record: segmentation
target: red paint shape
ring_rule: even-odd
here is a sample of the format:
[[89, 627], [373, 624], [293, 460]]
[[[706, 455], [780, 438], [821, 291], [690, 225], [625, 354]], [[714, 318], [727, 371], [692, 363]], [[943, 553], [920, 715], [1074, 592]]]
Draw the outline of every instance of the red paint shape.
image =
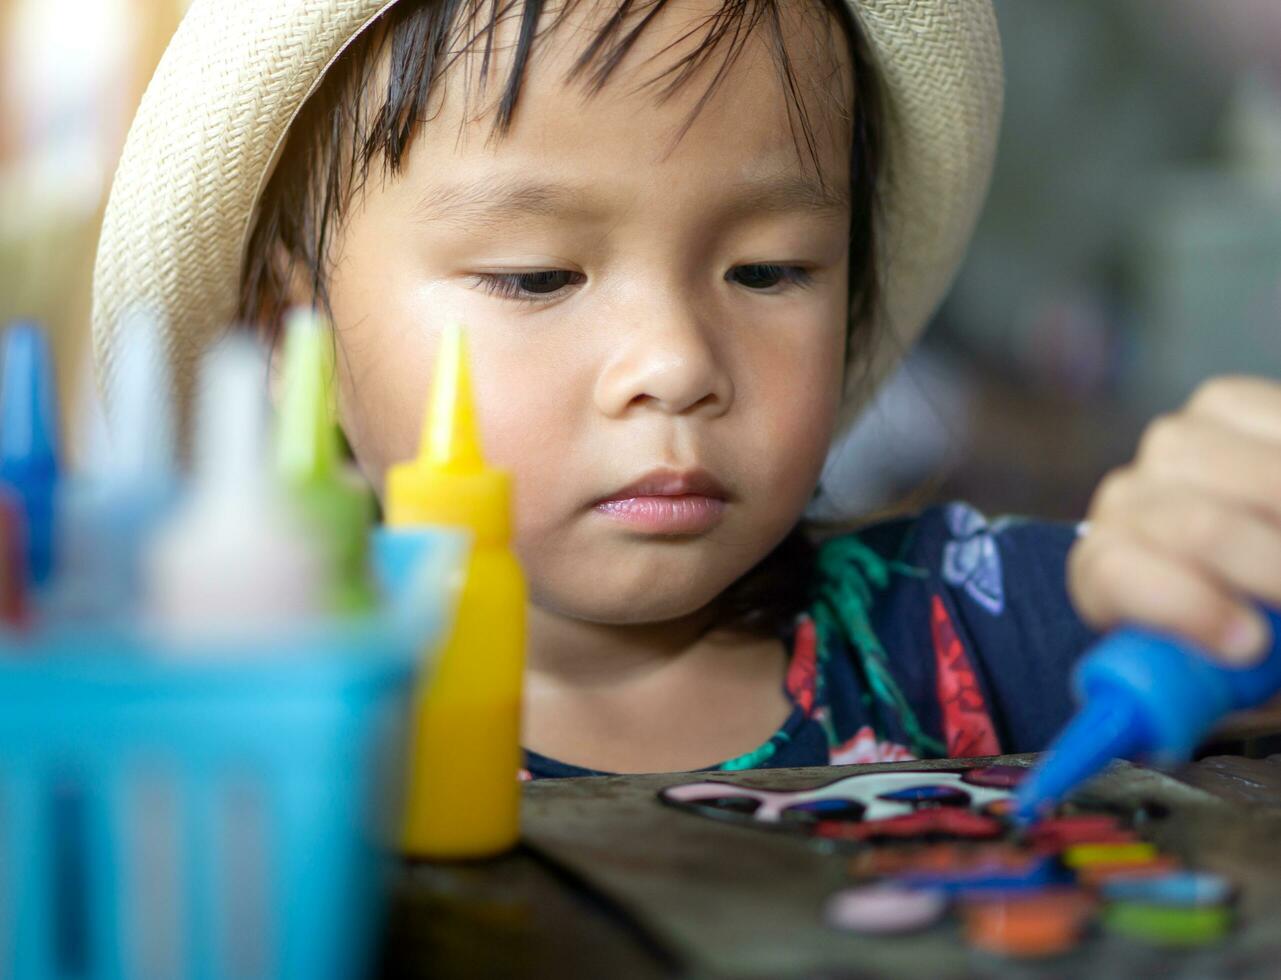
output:
[[1027, 778], [1031, 770], [1023, 767], [1006, 765], [996, 765], [969, 770], [961, 775], [962, 781], [969, 784], [983, 787], [994, 788], [1012, 789], [1017, 787]]
[[814, 828], [815, 835], [831, 839], [862, 841], [884, 838], [910, 839], [935, 836], [974, 839], [991, 839], [1001, 835], [1004, 829], [999, 821], [970, 811], [953, 808], [927, 808], [897, 817], [851, 824], [834, 821], [820, 821]]
[[799, 624], [796, 631], [792, 657], [788, 669], [785, 683], [789, 694], [807, 717], [812, 714], [816, 699], [817, 673], [817, 637], [815, 624], [812, 619], [805, 617]]
[[833, 765], [841, 765], [914, 760], [915, 756], [905, 747], [889, 741], [878, 741], [875, 732], [870, 726], [864, 725], [846, 742], [829, 750], [829, 763]]
[[931, 629], [936, 661], [936, 692], [942, 710], [944, 735], [949, 757], [960, 758], [1001, 754], [999, 742], [967, 654], [940, 596], [933, 595], [931, 605]]
[[1001, 799], [989, 802], [980, 808], [979, 812], [985, 815], [1005, 819], [1012, 817], [1016, 809], [1016, 802], [1012, 799]]
[[15, 494], [6, 487], [0, 487], [0, 625], [22, 629], [29, 624], [29, 612], [27, 592], [28, 571], [26, 557], [26, 527], [20, 503]]
[[1122, 825], [1116, 816], [1104, 813], [1097, 814], [1077, 814], [1044, 819], [1034, 824], [1029, 830], [1030, 835], [1057, 833], [1078, 833], [1103, 832], [1121, 829]]
[[1101, 843], [1114, 844], [1138, 842], [1140, 838], [1132, 831], [1123, 827], [1116, 817], [1104, 814], [1066, 816], [1044, 820], [1029, 828], [1025, 836], [1025, 842], [1041, 853], [1055, 853], [1067, 847], [1082, 844]]

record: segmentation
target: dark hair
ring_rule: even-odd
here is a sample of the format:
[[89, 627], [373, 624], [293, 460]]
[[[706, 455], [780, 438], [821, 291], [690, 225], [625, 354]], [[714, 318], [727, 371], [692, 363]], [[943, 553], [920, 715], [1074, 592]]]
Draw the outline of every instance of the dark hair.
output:
[[[512, 125], [546, 0], [403, 0], [390, 8], [341, 55], [301, 110], [292, 127], [276, 169], [263, 194], [248, 247], [242, 279], [240, 317], [274, 343], [289, 302], [290, 285], [299, 268], [307, 275], [315, 306], [330, 313], [327, 285], [331, 236], [378, 162], [388, 176], [398, 175], [420, 124], [429, 118], [441, 77], [461, 55], [481, 47], [480, 77], [487, 78], [497, 23], [519, 5], [521, 18], [511, 67], [495, 118], [493, 135], [500, 138]], [[877, 249], [877, 191], [884, 153], [884, 121], [879, 82], [864, 35], [845, 0], [811, 0], [835, 18], [849, 46], [853, 64], [855, 99], [851, 120], [850, 314], [846, 349], [858, 342], [861, 354], [871, 348], [879, 300]], [[657, 97], [662, 100], [685, 84], [725, 44], [724, 58], [682, 129], [683, 135], [722, 81], [753, 31], [764, 23], [786, 95], [793, 136], [818, 167], [814, 134], [786, 46], [781, 17], [784, 0], [722, 0], [698, 45], [653, 81], [667, 81]], [[807, 603], [815, 548], [799, 524], [769, 555], [727, 589], [718, 600], [717, 625], [757, 633], [777, 633]], [[615, 0], [617, 7], [575, 61], [568, 78], [585, 77], [589, 92], [600, 92], [651, 21], [667, 6], [669, 0]], [[547, 30], [552, 31], [581, 0], [567, 0]], [[385, 56], [388, 64], [382, 93], [375, 92], [378, 66]]]

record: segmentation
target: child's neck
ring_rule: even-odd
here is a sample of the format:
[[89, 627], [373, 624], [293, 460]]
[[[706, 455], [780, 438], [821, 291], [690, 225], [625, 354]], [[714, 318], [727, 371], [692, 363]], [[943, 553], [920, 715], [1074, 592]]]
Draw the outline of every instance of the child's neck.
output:
[[529, 664], [532, 672], [565, 687], [591, 689], [631, 683], [678, 660], [707, 637], [713, 614], [709, 607], [680, 619], [658, 623], [630, 624], [603, 624], [574, 619], [530, 605], [529, 610]]
[[574, 620], [531, 606], [524, 743], [535, 752], [584, 767], [613, 771], [652, 771], [700, 768], [757, 748], [776, 731], [791, 709], [782, 687], [788, 657], [780, 639], [710, 630], [711, 610], [659, 624], [609, 625]]

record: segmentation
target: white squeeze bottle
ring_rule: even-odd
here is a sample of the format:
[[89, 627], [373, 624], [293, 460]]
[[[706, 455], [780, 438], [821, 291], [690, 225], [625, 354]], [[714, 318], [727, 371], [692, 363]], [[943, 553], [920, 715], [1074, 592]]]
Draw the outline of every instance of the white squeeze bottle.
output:
[[270, 455], [266, 360], [260, 346], [245, 336], [232, 336], [217, 345], [204, 364], [197, 409], [191, 492], [148, 547], [145, 563], [145, 617], [168, 638], [217, 642], [253, 641], [323, 614], [327, 592], [324, 558], [278, 481]]

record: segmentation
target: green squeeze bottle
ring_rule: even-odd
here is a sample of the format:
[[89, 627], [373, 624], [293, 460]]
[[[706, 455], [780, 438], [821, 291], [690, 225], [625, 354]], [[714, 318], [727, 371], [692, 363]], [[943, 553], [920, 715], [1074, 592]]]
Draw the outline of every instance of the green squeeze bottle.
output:
[[368, 565], [368, 538], [374, 515], [373, 493], [356, 475], [342, 466], [335, 418], [333, 338], [325, 319], [310, 311], [296, 310], [287, 317], [282, 386], [276, 449], [278, 473], [294, 499], [306, 524], [316, 532], [331, 569], [332, 592], [327, 602], [332, 611], [341, 615], [371, 610], [376, 600]]

